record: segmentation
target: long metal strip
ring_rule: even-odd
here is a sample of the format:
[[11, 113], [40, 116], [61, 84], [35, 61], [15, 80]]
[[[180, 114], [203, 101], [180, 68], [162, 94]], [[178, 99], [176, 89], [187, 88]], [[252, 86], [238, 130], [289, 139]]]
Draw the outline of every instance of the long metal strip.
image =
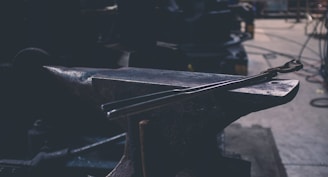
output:
[[111, 120], [120, 118], [132, 115], [151, 110], [170, 104], [174, 102], [192, 98], [199, 95], [207, 93], [210, 91], [215, 90], [223, 91], [228, 90], [239, 88], [261, 82], [267, 81], [271, 79], [277, 75], [277, 73], [284, 73], [296, 71], [301, 69], [303, 65], [297, 60], [292, 60], [279, 67], [271, 68], [261, 73], [256, 75], [233, 80], [212, 83], [194, 87], [190, 88], [179, 89], [175, 89], [167, 91], [159, 92], [150, 94], [117, 101], [104, 104], [101, 107], [104, 112], [107, 112], [107, 117]]
[[103, 105], [102, 106], [103, 111], [107, 112], [107, 117], [112, 120], [132, 115], [151, 110], [179, 101], [195, 97], [196, 96], [207, 93], [213, 90], [219, 90], [221, 91], [234, 89], [253, 84], [265, 81], [267, 80], [266, 76], [269, 74], [260, 74], [258, 75], [244, 78], [240, 79], [226, 81], [207, 84], [190, 88], [182, 89], [177, 89], [145, 95], [115, 102], [108, 103]]

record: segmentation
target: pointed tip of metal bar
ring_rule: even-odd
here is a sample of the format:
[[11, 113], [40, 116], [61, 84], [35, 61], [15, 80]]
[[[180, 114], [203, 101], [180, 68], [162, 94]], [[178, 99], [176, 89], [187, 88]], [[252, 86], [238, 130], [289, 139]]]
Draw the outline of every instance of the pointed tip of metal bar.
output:
[[117, 110], [113, 108], [120, 106], [115, 104], [117, 103], [115, 102], [108, 102], [110, 103], [106, 103], [101, 105], [100, 106], [101, 111], [106, 112], [115, 110]]
[[107, 112], [107, 118], [110, 120], [114, 120], [119, 118], [119, 116], [115, 116], [115, 113], [117, 113], [117, 110], [115, 109], [112, 110]]
[[106, 111], [106, 104], [102, 104], [100, 107], [100, 108], [102, 111]]

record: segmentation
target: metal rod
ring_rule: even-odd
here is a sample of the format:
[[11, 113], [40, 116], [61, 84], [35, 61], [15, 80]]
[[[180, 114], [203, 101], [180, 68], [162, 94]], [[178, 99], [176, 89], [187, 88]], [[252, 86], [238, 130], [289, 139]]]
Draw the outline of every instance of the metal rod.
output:
[[175, 89], [171, 90], [163, 91], [149, 94], [135, 97], [106, 103], [102, 105], [101, 106], [102, 111], [106, 112], [112, 110], [112, 109], [124, 106], [138, 103], [149, 100], [161, 97], [167, 96], [178, 93], [184, 92], [188, 92], [194, 90], [212, 86], [219, 84], [228, 83], [226, 82], [231, 82], [231, 80], [226, 80], [228, 81], [221, 81], [213, 83], [203, 85], [190, 88]]
[[271, 79], [277, 75], [277, 73], [286, 73], [296, 71], [302, 69], [303, 66], [299, 60], [291, 60], [283, 65], [275, 68], [271, 68], [259, 74], [238, 79], [212, 83], [194, 87], [181, 89], [175, 89], [167, 91], [159, 92], [150, 94], [117, 101], [104, 104], [101, 107], [103, 111], [107, 112], [107, 117], [111, 120], [121, 118], [132, 115], [151, 110], [170, 104], [174, 102], [192, 98], [192, 97], [207, 93], [210, 91], [215, 90], [224, 91], [243, 87], [247, 85], [252, 85], [256, 83], [267, 81]]
[[260, 74], [258, 75], [244, 78], [240, 79], [226, 81], [203, 85], [186, 89], [175, 89], [170, 91], [162, 92], [158, 94], [153, 94], [132, 98], [121, 102], [119, 101], [115, 103], [111, 104], [106, 104], [104, 108], [108, 109], [107, 116], [110, 120], [121, 118], [124, 117], [155, 109], [166, 105], [174, 102], [183, 100], [206, 93], [213, 90], [221, 90], [219, 91], [229, 90], [242, 87], [246, 85], [253, 84], [256, 82], [264, 81], [268, 79], [269, 74]]
[[95, 148], [99, 148], [101, 146], [105, 145], [109, 143], [112, 143], [117, 140], [126, 136], [126, 133], [122, 133], [122, 134], [117, 135], [109, 138], [92, 144], [82, 147], [75, 149], [69, 151], [69, 153], [74, 155], [79, 153], [83, 153], [93, 150]]

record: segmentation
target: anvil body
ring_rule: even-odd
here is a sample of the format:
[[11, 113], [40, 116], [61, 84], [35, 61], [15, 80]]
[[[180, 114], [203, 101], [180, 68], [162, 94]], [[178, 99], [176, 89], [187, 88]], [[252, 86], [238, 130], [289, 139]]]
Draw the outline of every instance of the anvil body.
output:
[[[229, 173], [229, 176], [237, 176], [241, 173], [246, 173], [239, 169], [238, 165], [234, 167], [225, 159], [221, 156], [217, 147], [217, 134], [230, 124], [239, 118], [252, 112], [259, 111], [286, 103], [292, 100], [297, 93], [299, 85], [299, 80], [272, 80], [272, 81], [228, 91], [220, 92], [213, 91], [204, 95], [172, 104], [156, 110], [128, 117], [117, 122], [112, 122], [122, 126], [128, 133], [125, 152], [120, 162], [108, 177], [153, 176], [161, 177], [176, 176], [196, 177], [205, 176], [210, 177]], [[99, 106], [104, 103], [108, 102], [176, 88], [184, 88], [231, 79], [235, 79], [242, 76], [165, 70], [133, 68], [109, 69], [79, 68], [51, 67], [44, 67], [48, 72], [72, 94]]]

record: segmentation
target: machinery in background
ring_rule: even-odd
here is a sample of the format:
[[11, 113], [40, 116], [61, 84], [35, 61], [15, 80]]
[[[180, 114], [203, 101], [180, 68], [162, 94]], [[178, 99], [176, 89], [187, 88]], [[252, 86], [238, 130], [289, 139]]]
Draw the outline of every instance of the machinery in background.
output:
[[[148, 42], [144, 47], [140, 47], [141, 43], [135, 44], [128, 43], [128, 45], [137, 50], [131, 55], [130, 66], [194, 71], [244, 75], [247, 75], [247, 66], [248, 60], [247, 55], [241, 43], [245, 40], [253, 37], [254, 27], [254, 15], [253, 6], [247, 3], [239, 4], [231, 4], [227, 1], [217, 1], [213, 0], [201, 1], [191, 1], [185, 2], [176, 0], [172, 0], [156, 4], [156, 10], [151, 12], [156, 18], [148, 18], [147, 28], [141, 30], [139, 38], [135, 39], [132, 34], [136, 31], [128, 32], [127, 36], [131, 35], [133, 39], [127, 41], [141, 41], [145, 39], [141, 36], [147, 36]], [[155, 27], [148, 25], [152, 22], [156, 23]], [[240, 28], [242, 23], [245, 23], [245, 29]], [[124, 29], [133, 29], [128, 27]], [[148, 52], [154, 50], [154, 53]], [[120, 15], [124, 16], [124, 12]], [[156, 45], [153, 41], [157, 41]], [[148, 49], [153, 47], [153, 50]]]
[[[47, 1], [33, 0], [24, 1], [18, 0], [1, 2], [2, 14], [4, 25], [0, 32], [3, 39], [1, 43], [2, 49], [7, 48], [0, 52], [1, 61], [9, 62], [16, 53], [23, 48], [32, 47], [42, 48], [54, 57], [59, 65], [72, 66], [83, 66], [113, 68], [125, 66], [206, 72], [247, 75], [247, 55], [241, 43], [246, 38], [250, 36], [240, 32], [242, 31], [252, 35], [254, 28], [254, 18], [252, 6], [248, 4], [238, 4], [232, 1], [225, 1], [207, 0], [186, 2], [175, 0], [170, 0], [154, 2], [147, 0], [134, 1], [128, 0], [113, 1], [109, 0], [105, 1], [77, 0], [68, 2], [63, 0], [56, 1], [52, 0]], [[13, 16], [15, 21], [7, 20], [7, 16]], [[241, 25], [244, 21], [245, 29], [241, 30]], [[120, 60], [127, 60], [125, 63]]]

